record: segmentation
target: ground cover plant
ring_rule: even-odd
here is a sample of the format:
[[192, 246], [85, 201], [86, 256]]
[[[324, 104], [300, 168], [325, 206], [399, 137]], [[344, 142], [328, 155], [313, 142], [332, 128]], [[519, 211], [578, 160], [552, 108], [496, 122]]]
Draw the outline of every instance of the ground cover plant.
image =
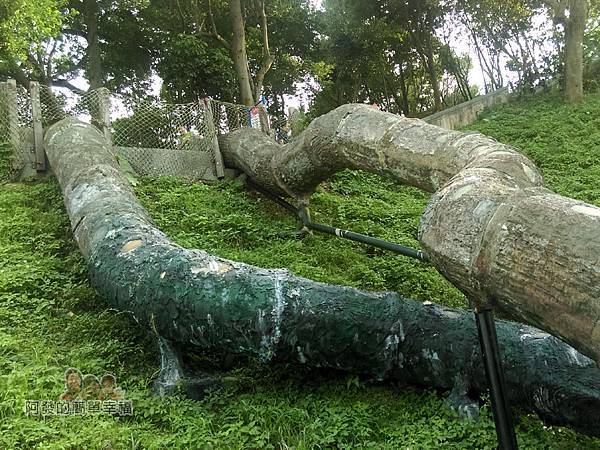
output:
[[[443, 394], [395, 384], [383, 384], [346, 374], [287, 366], [264, 367], [251, 360], [233, 364], [228, 370], [238, 381], [197, 403], [183, 398], [157, 399], [147, 391], [159, 365], [151, 339], [124, 313], [109, 309], [93, 292], [86, 281], [86, 271], [73, 240], [57, 183], [48, 180], [0, 186], [0, 448], [58, 449], [175, 448], [494, 448], [495, 434], [489, 408], [485, 405], [480, 423], [460, 421], [444, 406]], [[349, 285], [371, 290], [396, 290], [406, 297], [465, 307], [464, 297], [432, 269], [396, 255], [327, 236], [312, 235], [300, 240], [279, 233], [296, 229], [296, 222], [283, 210], [235, 181], [204, 186], [169, 178], [139, 180], [136, 192], [159, 226], [181, 245], [200, 248], [225, 257], [265, 267], [287, 267], [294, 273], [321, 281]], [[472, 128], [522, 149], [542, 170], [548, 186], [559, 193], [600, 205], [600, 95], [589, 95], [585, 104], [565, 107], [558, 97], [544, 96], [510, 104], [485, 113]], [[320, 188], [312, 202], [314, 220], [392, 240], [416, 247], [416, 225], [427, 200], [427, 195], [363, 173], [345, 172]], [[108, 416], [27, 418], [22, 410], [26, 399], [57, 399], [63, 390], [63, 373], [67, 367], [75, 367], [88, 374], [114, 373], [127, 398], [134, 401], [134, 416], [118, 418]], [[521, 448], [600, 448], [600, 440], [588, 438], [565, 428], [545, 426], [535, 416], [522, 414], [516, 427]], [[202, 355], [201, 364], [221, 364], [216, 355]]]

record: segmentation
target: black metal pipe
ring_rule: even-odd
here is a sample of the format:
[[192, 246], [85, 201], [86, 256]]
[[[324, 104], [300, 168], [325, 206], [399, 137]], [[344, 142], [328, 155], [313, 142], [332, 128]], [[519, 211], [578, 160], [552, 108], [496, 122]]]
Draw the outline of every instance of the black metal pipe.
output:
[[283, 208], [295, 214], [302, 222], [306, 228], [322, 232], [351, 240], [391, 251], [426, 262], [428, 261], [426, 254], [422, 251], [358, 233], [325, 225], [312, 222], [307, 208], [304, 205], [297, 209], [287, 201], [271, 192], [260, 187], [251, 180], [246, 181], [255, 189], [276, 203]]
[[388, 250], [423, 261], [427, 261], [427, 257], [422, 251], [390, 242], [380, 239], [350, 231], [332, 227], [327, 225], [320, 224], [309, 221], [304, 221], [304, 224], [307, 228], [344, 238], [376, 247]]
[[496, 432], [500, 450], [516, 450], [518, 447], [510, 407], [508, 400], [506, 387], [497, 338], [495, 324], [492, 313], [490, 309], [479, 310], [475, 307], [475, 314], [479, 338], [487, 380], [490, 387], [491, 400]]

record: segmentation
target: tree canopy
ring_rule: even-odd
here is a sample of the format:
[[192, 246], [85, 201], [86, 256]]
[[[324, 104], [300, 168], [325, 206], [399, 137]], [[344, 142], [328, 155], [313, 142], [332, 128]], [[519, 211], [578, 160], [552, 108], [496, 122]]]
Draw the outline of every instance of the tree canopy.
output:
[[[386, 111], [421, 116], [506, 85], [526, 89], [546, 86], [553, 80], [562, 84], [569, 101], [578, 101], [583, 87], [595, 87], [599, 53], [597, 0], [426, 0], [325, 0], [317, 10], [309, 0], [41, 0], [37, 2], [0, 1], [0, 35], [2, 39], [0, 75], [13, 78], [26, 87], [30, 79], [80, 92], [83, 79], [91, 90], [104, 85], [110, 89], [146, 97], [155, 75], [163, 80], [161, 96], [169, 101], [191, 101], [207, 96], [238, 103], [253, 104], [265, 95], [274, 112], [284, 113], [288, 97], [304, 92], [313, 117], [348, 102], [373, 102]], [[470, 72], [476, 68], [480, 82], [474, 83]]]

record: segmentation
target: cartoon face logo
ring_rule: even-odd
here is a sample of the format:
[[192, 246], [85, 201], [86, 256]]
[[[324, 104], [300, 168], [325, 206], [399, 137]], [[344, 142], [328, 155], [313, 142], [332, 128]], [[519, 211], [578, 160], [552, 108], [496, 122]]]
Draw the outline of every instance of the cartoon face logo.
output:
[[75, 400], [79, 396], [81, 389], [82, 381], [82, 377], [81, 373], [78, 369], [74, 368], [68, 368], [65, 372], [64, 376], [65, 382], [65, 391], [61, 395], [59, 399], [62, 400]]
[[65, 372], [64, 378], [65, 380], [65, 391], [60, 395], [59, 400], [65, 401], [82, 400], [122, 400], [124, 396], [123, 390], [118, 387], [115, 376], [108, 373], [102, 376], [100, 380], [94, 374], [88, 374], [83, 377], [79, 370], [75, 368], [68, 368]]

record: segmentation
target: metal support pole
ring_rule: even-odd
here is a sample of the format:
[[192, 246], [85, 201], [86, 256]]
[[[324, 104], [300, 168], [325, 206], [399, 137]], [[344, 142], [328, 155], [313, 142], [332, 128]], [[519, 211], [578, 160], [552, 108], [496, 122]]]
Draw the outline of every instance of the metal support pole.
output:
[[214, 157], [215, 171], [217, 178], [222, 178], [225, 176], [223, 159], [218, 142], [218, 132], [213, 119], [211, 100], [209, 98], [205, 98], [202, 102], [205, 113], [205, 122], [207, 127], [207, 131], [211, 142]]
[[309, 222], [304, 225], [310, 229], [322, 232], [369, 245], [387, 250], [410, 257], [424, 261], [427, 261], [427, 257], [422, 251], [380, 239], [346, 230], [336, 228], [326, 225], [310, 222]]
[[391, 251], [410, 257], [424, 261], [427, 261], [427, 257], [422, 251], [418, 250], [380, 239], [347, 230], [336, 228], [326, 225], [315, 223], [311, 221], [309, 211], [305, 206], [301, 206], [298, 210], [298, 216], [302, 221], [304, 226], [307, 228], [343, 238]]
[[30, 93], [32, 109], [33, 132], [35, 155], [35, 167], [38, 172], [42, 172], [46, 170], [46, 158], [44, 148], [43, 136], [42, 115], [40, 96], [40, 87], [38, 82], [32, 81], [30, 83]]
[[499, 448], [503, 450], [513, 450], [518, 448], [507, 392], [500, 355], [495, 324], [491, 309], [480, 310], [475, 307], [475, 316], [486, 375], [490, 389], [492, 407]]

